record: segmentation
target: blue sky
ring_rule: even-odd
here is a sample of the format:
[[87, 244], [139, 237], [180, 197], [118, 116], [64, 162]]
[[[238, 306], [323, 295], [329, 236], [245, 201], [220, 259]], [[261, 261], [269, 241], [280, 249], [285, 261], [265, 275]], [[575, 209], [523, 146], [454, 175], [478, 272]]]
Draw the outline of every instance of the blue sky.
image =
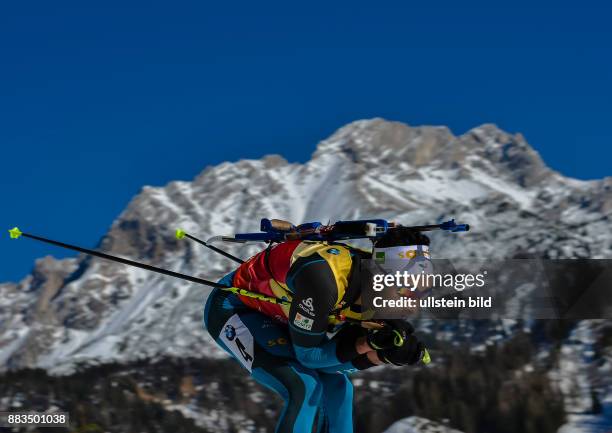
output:
[[[0, 178], [2, 197], [1, 228], [13, 227], [93, 247], [142, 184], [161, 185], [173, 179], [191, 179], [207, 165], [279, 152], [292, 161], [307, 161], [318, 141], [351, 120], [380, 116], [413, 124], [444, 124], [458, 134], [489, 121], [511, 132], [522, 132], [550, 166], [566, 175], [590, 180], [612, 174], [611, 117], [612, 107], [610, 6], [604, 4], [557, 2], [539, 6], [497, 2], [385, 2], [383, 7], [371, 2], [163, 2], [32, 2], [4, 2], [0, 13], [0, 145], [4, 156]], [[10, 241], [6, 235], [0, 237], [0, 281], [21, 279], [31, 268], [34, 258], [49, 254], [62, 257], [66, 252], [27, 240]]]

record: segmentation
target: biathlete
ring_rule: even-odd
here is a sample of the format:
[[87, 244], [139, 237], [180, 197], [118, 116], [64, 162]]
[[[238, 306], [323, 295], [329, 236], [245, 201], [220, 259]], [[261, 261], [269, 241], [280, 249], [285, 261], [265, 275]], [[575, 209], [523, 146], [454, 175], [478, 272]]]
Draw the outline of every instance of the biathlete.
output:
[[[212, 291], [205, 305], [204, 326], [217, 343], [240, 363], [256, 381], [279, 394], [285, 402], [276, 429], [276, 433], [312, 433], [315, 427], [317, 432], [353, 433], [353, 389], [348, 373], [388, 363], [400, 366], [416, 364], [427, 353], [408, 321], [388, 320], [384, 329], [368, 330], [350, 323], [338, 323], [337, 317], [361, 320], [360, 300], [361, 292], [358, 273], [355, 268], [359, 258], [369, 259], [373, 255], [340, 243], [333, 243], [293, 240], [276, 244], [253, 256], [219, 282], [224, 284], [291, 301], [290, 305], [280, 305], [216, 289]], [[420, 233], [400, 226], [389, 230], [375, 241], [373, 253], [413, 260], [416, 251], [428, 251], [429, 239]], [[327, 333], [333, 325], [339, 331], [330, 339]]]

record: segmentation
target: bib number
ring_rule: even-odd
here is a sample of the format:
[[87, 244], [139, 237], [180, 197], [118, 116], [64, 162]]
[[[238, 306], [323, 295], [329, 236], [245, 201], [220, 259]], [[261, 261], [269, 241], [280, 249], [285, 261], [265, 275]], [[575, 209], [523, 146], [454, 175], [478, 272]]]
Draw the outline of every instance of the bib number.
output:
[[220, 338], [236, 359], [250, 372], [252, 371], [252, 366], [254, 358], [254, 340], [250, 331], [240, 319], [239, 315], [233, 315], [225, 324], [221, 332]]

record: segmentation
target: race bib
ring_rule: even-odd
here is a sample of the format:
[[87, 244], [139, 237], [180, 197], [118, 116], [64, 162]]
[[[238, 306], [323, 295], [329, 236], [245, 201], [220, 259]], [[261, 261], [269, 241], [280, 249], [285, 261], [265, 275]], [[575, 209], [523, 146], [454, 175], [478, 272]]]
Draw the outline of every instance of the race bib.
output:
[[254, 342], [253, 337], [250, 331], [241, 320], [239, 316], [235, 314], [226, 322], [219, 337], [229, 349], [237, 360], [250, 372], [252, 371], [252, 366], [254, 358]]

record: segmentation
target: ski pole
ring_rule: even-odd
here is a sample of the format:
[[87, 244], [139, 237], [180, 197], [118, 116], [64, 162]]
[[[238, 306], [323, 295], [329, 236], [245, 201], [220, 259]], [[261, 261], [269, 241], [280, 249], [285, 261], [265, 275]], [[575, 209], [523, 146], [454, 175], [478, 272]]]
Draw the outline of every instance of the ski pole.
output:
[[[216, 288], [239, 295], [279, 305], [287, 306], [291, 306], [291, 301], [246, 290], [241, 288], [229, 286], [216, 282], [173, 271], [147, 264], [93, 250], [65, 243], [23, 232], [17, 226], [12, 229], [8, 230], [11, 238], [17, 239], [23, 236], [31, 239], [83, 253], [89, 255], [124, 264], [144, 269], [150, 271], [201, 284]], [[339, 314], [333, 314], [329, 317], [339, 321], [359, 323], [365, 327], [368, 322], [376, 326], [375, 322], [364, 321], [357, 319], [348, 318]]]
[[9, 231], [11, 238], [16, 239], [22, 236], [64, 248], [80, 252], [86, 254], [129, 265], [158, 273], [167, 275], [193, 282], [221, 289], [229, 287], [223, 284], [203, 279], [185, 274], [172, 271], [147, 264], [127, 259], [97, 251], [69, 244], [22, 232], [16, 227]]
[[212, 245], [187, 233], [181, 229], [177, 229], [175, 235], [177, 239], [181, 239], [185, 238], [185, 237], [194, 241], [236, 262], [241, 264], [245, 261]]
[[21, 236], [75, 251], [132, 266], [158, 273], [205, 285], [216, 288], [243, 296], [256, 299], [263, 301], [280, 305], [291, 306], [291, 301], [262, 294], [235, 287], [229, 286], [216, 282], [173, 271], [147, 264], [135, 261], [93, 250], [65, 243], [23, 232], [18, 227], [9, 230], [10, 237], [14, 239], [20, 238]]
[[10, 237], [16, 239], [22, 236], [53, 245], [90, 255], [140, 268], [154, 272], [209, 286], [240, 295], [276, 304], [290, 306], [291, 304], [289, 300], [282, 299], [258, 293], [235, 287], [228, 286], [220, 283], [207, 280], [143, 263], [108, 254], [94, 250], [81, 247], [38, 236], [20, 231], [18, 227], [9, 230]]

